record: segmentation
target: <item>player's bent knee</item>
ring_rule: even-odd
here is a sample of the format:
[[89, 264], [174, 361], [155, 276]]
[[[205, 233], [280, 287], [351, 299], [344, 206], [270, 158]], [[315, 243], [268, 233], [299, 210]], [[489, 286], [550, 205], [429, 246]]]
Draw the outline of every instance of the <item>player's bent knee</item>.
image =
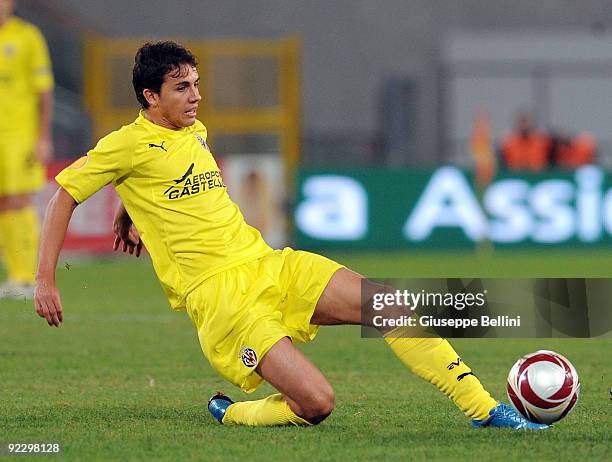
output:
[[307, 418], [304, 419], [309, 423], [313, 425], [317, 425], [322, 422], [330, 415], [332, 411], [328, 411], [330, 412], [326, 414], [323, 414]]
[[335, 405], [335, 396], [333, 390], [330, 386], [329, 390], [322, 391], [308, 401], [305, 405], [301, 407], [301, 417], [314, 425], [320, 423], [328, 417], [333, 412]]

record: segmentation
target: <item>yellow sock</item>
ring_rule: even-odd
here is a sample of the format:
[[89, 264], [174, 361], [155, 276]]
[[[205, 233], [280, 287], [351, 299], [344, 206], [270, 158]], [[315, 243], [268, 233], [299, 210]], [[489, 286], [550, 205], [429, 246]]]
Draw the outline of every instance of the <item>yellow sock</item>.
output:
[[8, 279], [21, 283], [33, 284], [35, 280], [38, 247], [39, 231], [38, 217], [34, 208], [32, 206], [17, 210], [10, 210], [0, 213], [0, 234], [2, 234], [3, 250], [4, 259], [8, 275]]
[[13, 250], [15, 247], [15, 241], [12, 223], [13, 220], [12, 211], [6, 211], [0, 212], [0, 230], [2, 245], [2, 251], [3, 260], [8, 279], [12, 279], [15, 272], [15, 267], [18, 266], [17, 257]]
[[386, 336], [386, 340], [392, 350], [404, 364], [416, 374], [434, 385], [454, 402], [468, 417], [478, 420], [489, 418], [489, 411], [498, 404], [484, 388], [480, 382], [451, 346], [447, 340], [439, 338], [393, 338], [389, 336], [398, 333], [394, 331]]
[[228, 407], [223, 419], [223, 425], [228, 424], [256, 426], [303, 425], [310, 425], [310, 423], [296, 415], [290, 408], [288, 404], [283, 398], [281, 394], [275, 394], [263, 399], [254, 401], [236, 402]]

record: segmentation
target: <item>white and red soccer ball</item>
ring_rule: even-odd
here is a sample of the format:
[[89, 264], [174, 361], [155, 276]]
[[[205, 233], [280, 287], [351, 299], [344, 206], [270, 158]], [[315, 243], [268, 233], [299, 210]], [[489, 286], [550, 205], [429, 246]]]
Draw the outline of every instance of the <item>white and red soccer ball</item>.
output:
[[507, 391], [509, 399], [518, 412], [530, 421], [549, 424], [558, 421], [567, 415], [574, 407], [579, 397], [580, 383], [576, 370], [567, 358], [555, 352], [547, 350], [540, 350], [520, 358], [510, 370], [507, 382]]

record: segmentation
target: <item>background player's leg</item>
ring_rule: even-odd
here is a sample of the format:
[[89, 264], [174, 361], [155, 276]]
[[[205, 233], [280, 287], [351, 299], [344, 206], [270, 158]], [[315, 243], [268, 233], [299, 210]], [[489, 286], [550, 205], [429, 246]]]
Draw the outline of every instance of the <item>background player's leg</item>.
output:
[[[396, 331], [390, 332], [381, 332], [392, 350], [402, 362], [413, 372], [434, 385], [445, 394], [469, 417], [478, 420], [489, 418], [489, 411], [498, 404], [484, 388], [468, 366], [463, 362], [458, 361], [459, 356], [447, 341], [438, 337], [432, 338], [401, 338], [402, 332]], [[340, 269], [333, 276], [319, 300], [311, 321], [314, 324], [324, 325], [345, 324], [361, 324], [361, 294], [362, 276], [348, 269]], [[447, 366], [457, 362], [461, 363], [449, 370]]]
[[334, 394], [331, 386], [319, 369], [310, 362], [303, 353], [296, 348], [288, 338], [283, 338], [270, 349], [259, 363], [257, 371], [264, 379], [280, 391], [282, 395], [273, 395], [262, 400], [238, 402], [229, 406], [223, 419], [223, 424], [236, 424], [260, 426], [268, 425], [307, 424], [317, 424], [326, 418], [332, 411], [334, 407]]
[[19, 195], [5, 196], [0, 199], [0, 233], [2, 234], [3, 250], [8, 277], [11, 282], [26, 286], [33, 286], [36, 264], [36, 259], [38, 243], [38, 218], [32, 203], [31, 194], [21, 194]]

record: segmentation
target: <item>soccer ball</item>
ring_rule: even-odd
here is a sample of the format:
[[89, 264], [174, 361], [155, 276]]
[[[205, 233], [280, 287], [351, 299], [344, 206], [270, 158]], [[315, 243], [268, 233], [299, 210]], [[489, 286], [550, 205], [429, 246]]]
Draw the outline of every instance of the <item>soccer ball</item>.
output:
[[574, 407], [578, 399], [580, 388], [580, 382], [576, 370], [567, 358], [555, 352], [547, 350], [540, 350], [520, 358], [510, 370], [507, 381], [507, 394], [515, 409], [530, 421], [549, 424], [558, 421], [567, 415]]

